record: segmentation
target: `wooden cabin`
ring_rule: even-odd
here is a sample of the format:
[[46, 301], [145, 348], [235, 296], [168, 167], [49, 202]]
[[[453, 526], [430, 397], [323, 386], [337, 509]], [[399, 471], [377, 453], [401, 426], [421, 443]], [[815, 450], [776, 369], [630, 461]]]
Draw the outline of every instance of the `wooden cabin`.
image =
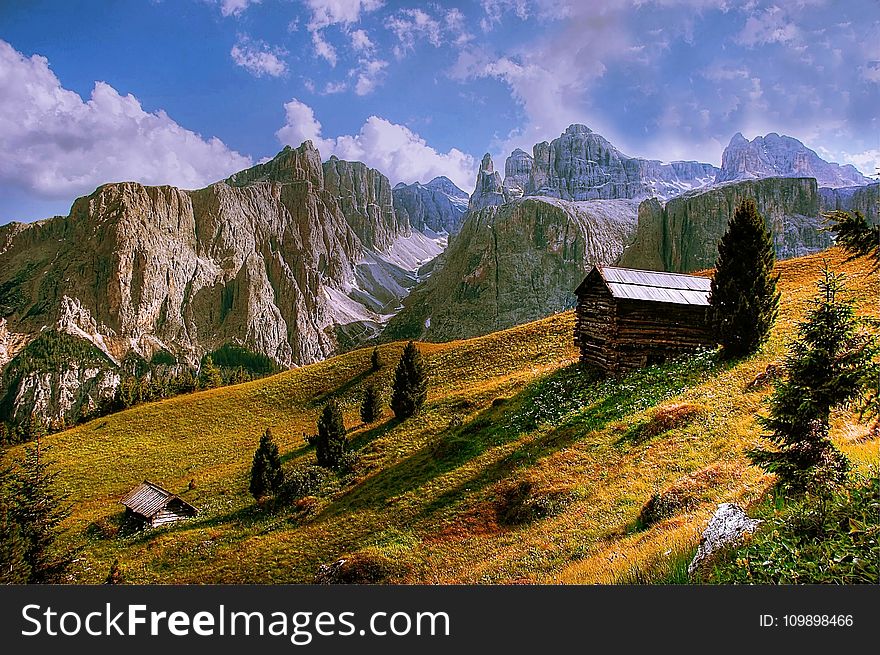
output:
[[195, 516], [197, 511], [194, 507], [174, 494], [149, 481], [145, 481], [127, 493], [120, 501], [126, 508], [126, 514], [152, 526], [153, 527], [173, 523], [181, 519]]
[[578, 299], [574, 343], [580, 347], [582, 363], [597, 367], [610, 375], [619, 375], [649, 365], [664, 362], [668, 357], [716, 345], [709, 318], [710, 278], [674, 273], [648, 271], [596, 265], [576, 290]]

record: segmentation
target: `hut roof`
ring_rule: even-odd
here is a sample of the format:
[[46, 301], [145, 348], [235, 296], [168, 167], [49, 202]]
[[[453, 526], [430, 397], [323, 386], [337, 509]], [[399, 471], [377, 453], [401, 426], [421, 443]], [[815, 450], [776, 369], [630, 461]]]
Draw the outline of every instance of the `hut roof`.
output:
[[[593, 270], [598, 272], [613, 297], [620, 299], [638, 300], [665, 303], [708, 306], [711, 282], [710, 278], [676, 273], [649, 271], [608, 266], [596, 266]], [[579, 293], [591, 276], [588, 276], [578, 288]]]
[[196, 512], [194, 507], [174, 494], [151, 482], [146, 480], [130, 491], [119, 501], [133, 512], [149, 518], [154, 516], [172, 501], [177, 501], [194, 513]]

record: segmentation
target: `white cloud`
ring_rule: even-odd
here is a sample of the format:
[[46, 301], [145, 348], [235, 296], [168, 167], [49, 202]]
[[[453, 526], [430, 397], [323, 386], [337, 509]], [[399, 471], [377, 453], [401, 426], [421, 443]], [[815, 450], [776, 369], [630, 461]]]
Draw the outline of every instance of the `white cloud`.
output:
[[384, 71], [389, 63], [383, 60], [371, 60], [364, 63], [357, 75], [357, 81], [355, 85], [355, 93], [360, 96], [366, 95], [372, 92], [381, 82], [384, 75]]
[[325, 39], [324, 32], [325, 28], [335, 25], [347, 26], [359, 21], [362, 13], [368, 13], [376, 10], [383, 6], [383, 0], [305, 0], [305, 4], [310, 9], [311, 15], [307, 28], [311, 34], [316, 56], [324, 59], [332, 66], [336, 65], [338, 58], [335, 47]]
[[248, 37], [242, 37], [231, 49], [230, 54], [235, 64], [245, 69], [256, 77], [268, 76], [273, 77], [280, 77], [287, 74], [288, 68], [282, 57], [286, 56], [287, 52], [280, 48], [271, 48], [263, 41], [252, 42]]
[[388, 17], [385, 22], [385, 27], [395, 35], [397, 43], [393, 48], [394, 55], [399, 59], [414, 49], [417, 42], [425, 41], [438, 48], [445, 42], [451, 42], [460, 46], [472, 40], [473, 36], [467, 31], [465, 18], [461, 11], [455, 8], [444, 11], [435, 6], [438, 11], [438, 15], [433, 15], [421, 9], [402, 9], [395, 14]]
[[217, 138], [206, 139], [180, 126], [163, 111], [146, 112], [134, 95], [121, 95], [105, 82], [96, 82], [90, 98], [86, 102], [75, 92], [65, 89], [51, 70], [47, 59], [38, 55], [27, 58], [0, 39], [0, 153], [0, 187], [13, 188], [47, 198], [62, 198], [89, 193], [98, 185], [109, 181], [132, 180], [148, 184], [171, 184], [187, 188], [200, 187], [250, 165], [252, 160], [230, 149]]
[[356, 52], [363, 53], [370, 53], [374, 50], [375, 46], [369, 37], [366, 31], [362, 29], [352, 31], [350, 35], [352, 47]]
[[439, 152], [430, 146], [418, 135], [405, 126], [393, 123], [376, 116], [369, 116], [356, 135], [344, 135], [333, 138], [325, 138], [322, 134], [322, 126], [315, 116], [312, 108], [296, 99], [285, 104], [286, 124], [275, 133], [281, 144], [297, 146], [304, 140], [311, 140], [325, 158], [334, 154], [341, 159], [361, 161], [387, 175], [393, 184], [402, 181], [408, 183], [419, 181], [426, 182], [437, 176], [444, 175], [466, 191], [472, 188], [476, 172], [476, 164], [473, 157], [454, 148], [445, 153]]
[[332, 95], [344, 92], [347, 88], [346, 82], [342, 81], [338, 82], [327, 82], [323, 90], [322, 95]]
[[840, 161], [843, 163], [848, 163], [852, 164], [860, 171], [864, 174], [873, 176], [880, 174], [880, 148], [876, 148], [853, 154], [845, 153], [841, 153]]
[[259, 4], [262, 0], [221, 0], [219, 1], [221, 13], [224, 17], [233, 16], [240, 16], [250, 5]]
[[749, 16], [742, 30], [737, 37], [738, 42], [747, 46], [763, 45], [773, 43], [779, 43], [783, 44], [799, 40], [800, 34], [799, 28], [788, 18], [780, 7], [774, 5], [757, 14]]

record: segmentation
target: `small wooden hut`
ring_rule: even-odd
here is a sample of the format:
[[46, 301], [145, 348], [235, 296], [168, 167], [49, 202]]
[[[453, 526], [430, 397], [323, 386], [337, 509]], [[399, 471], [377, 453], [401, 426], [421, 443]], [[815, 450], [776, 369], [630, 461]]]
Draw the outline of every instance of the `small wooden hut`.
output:
[[599, 368], [610, 375], [618, 375], [649, 365], [663, 362], [670, 356], [716, 345], [709, 318], [710, 278], [690, 275], [629, 269], [609, 266], [595, 266], [575, 292], [578, 297], [575, 342], [580, 348], [582, 362]]
[[197, 509], [176, 495], [151, 482], [145, 481], [127, 493], [120, 501], [126, 508], [126, 513], [154, 527], [175, 522], [181, 519], [196, 515]]

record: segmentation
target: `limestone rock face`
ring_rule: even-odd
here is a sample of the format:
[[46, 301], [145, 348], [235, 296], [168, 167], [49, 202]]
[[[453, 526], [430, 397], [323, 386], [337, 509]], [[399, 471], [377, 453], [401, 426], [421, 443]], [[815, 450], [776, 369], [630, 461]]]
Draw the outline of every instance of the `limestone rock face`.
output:
[[507, 159], [505, 163], [505, 167], [504, 186], [514, 195], [518, 197], [524, 195], [529, 185], [529, 181], [533, 165], [533, 160], [532, 156], [517, 147]]
[[863, 186], [833, 188], [823, 187], [819, 189], [820, 199], [820, 209], [823, 213], [838, 210], [850, 212], [859, 211], [866, 217], [868, 221], [874, 224], [880, 223], [880, 183], [874, 183]]
[[437, 270], [404, 301], [404, 309], [390, 321], [383, 335], [383, 339], [416, 338], [439, 341], [476, 336], [538, 319], [573, 306], [576, 301], [574, 290], [595, 263], [613, 263], [631, 238], [636, 224], [637, 201], [628, 200], [605, 200], [570, 202], [552, 198], [528, 197], [469, 213], [461, 231], [440, 259]]
[[463, 217], [468, 208], [469, 195], [460, 189], [446, 177], [440, 176], [423, 185], [417, 182], [409, 185], [399, 183], [392, 191], [395, 212], [400, 220], [408, 220], [412, 228], [421, 231], [429, 230], [435, 233], [458, 234]]
[[864, 176], [853, 166], [826, 162], [797, 139], [772, 133], [756, 137], [750, 142], [741, 133], [736, 133], [722, 155], [722, 165], [715, 182], [721, 182], [768, 177], [815, 177], [820, 187], [844, 187], [869, 184], [872, 180]]
[[718, 170], [713, 166], [696, 162], [679, 162], [667, 163], [630, 157], [622, 153], [607, 140], [583, 125], [572, 124], [555, 140], [534, 145], [533, 160], [528, 183], [524, 190], [525, 195], [551, 196], [567, 200], [614, 199], [639, 199], [655, 196], [665, 199], [689, 190], [711, 184]]
[[[197, 366], [203, 355], [227, 344], [238, 344], [287, 366], [313, 363], [376, 334], [411, 286], [418, 282], [417, 269], [441, 251], [443, 245], [411, 230], [408, 221], [395, 215], [388, 178], [362, 164], [331, 159], [325, 165], [309, 141], [297, 148], [286, 148], [273, 159], [194, 192], [167, 186], [149, 187], [130, 182], [107, 184], [74, 202], [69, 216], [0, 228], [0, 307], [2, 351], [12, 367], [21, 345], [46, 327], [87, 341], [117, 364], [132, 352], [148, 361], [158, 350], [165, 350], [183, 363]], [[22, 377], [0, 395], [15, 399], [15, 414], [43, 407], [54, 416], [74, 417], [85, 396], [96, 398], [90, 387], [112, 386], [112, 376], [69, 367], [53, 376]]]
[[469, 200], [469, 211], [477, 211], [488, 207], [500, 205], [511, 199], [511, 195], [506, 191], [500, 174], [495, 169], [491, 156], [487, 153], [483, 156], [476, 180], [475, 189]]
[[639, 208], [638, 225], [633, 242], [624, 252], [619, 261], [620, 266], [653, 270], [685, 272], [713, 267], [717, 256], [717, 243], [724, 234], [737, 206], [746, 198], [754, 199], [773, 236], [777, 257], [788, 258], [819, 251], [831, 245], [830, 235], [820, 229], [824, 223], [819, 214], [819, 196], [815, 178], [766, 178], [721, 185], [702, 191], [694, 191], [668, 201], [663, 208], [656, 199], [644, 201]]
[[734, 544], [746, 534], [753, 533], [762, 521], [749, 518], [740, 506], [734, 503], [724, 503], [719, 505], [715, 513], [709, 522], [701, 537], [697, 552], [688, 567], [688, 573], [693, 574], [712, 554], [722, 547]]
[[408, 235], [411, 225], [407, 219], [396, 214], [393, 204], [392, 191], [388, 178], [375, 169], [370, 168], [360, 162], [351, 162], [340, 160], [332, 155], [329, 160], [323, 164], [324, 187], [335, 197], [349, 225], [358, 237], [364, 247], [371, 249], [384, 250], [390, 247], [396, 237]]

